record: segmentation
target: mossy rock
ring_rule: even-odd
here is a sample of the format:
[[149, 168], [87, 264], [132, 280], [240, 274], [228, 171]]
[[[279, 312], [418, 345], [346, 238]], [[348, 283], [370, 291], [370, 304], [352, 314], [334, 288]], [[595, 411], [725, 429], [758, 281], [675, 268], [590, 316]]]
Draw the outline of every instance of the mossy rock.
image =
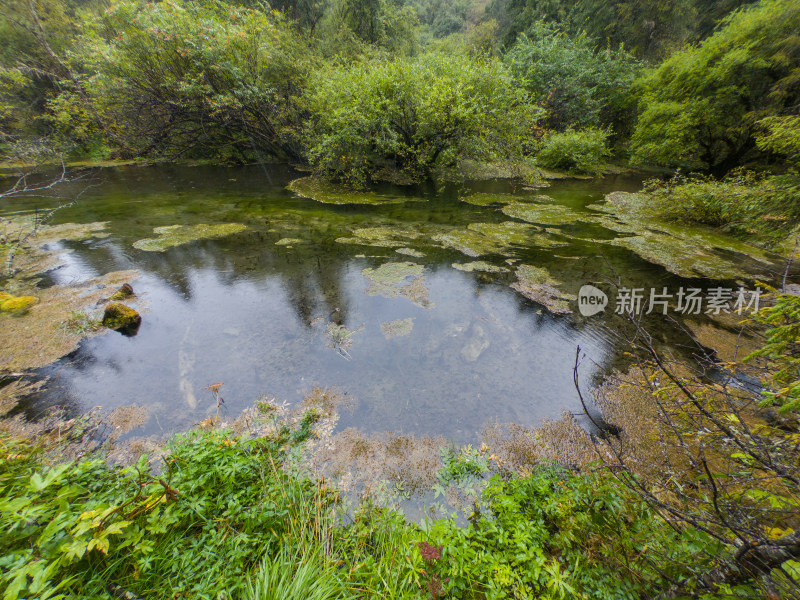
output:
[[15, 297], [5, 294], [10, 297], [4, 299], [0, 305], [0, 311], [5, 312], [20, 312], [28, 309], [40, 301], [35, 296], [23, 296]]
[[141, 323], [141, 317], [137, 311], [119, 302], [112, 302], [106, 306], [102, 321], [102, 325], [110, 329], [121, 331], [135, 331]]
[[124, 283], [110, 298], [110, 300], [121, 300], [129, 298], [135, 295], [132, 286], [128, 283]]

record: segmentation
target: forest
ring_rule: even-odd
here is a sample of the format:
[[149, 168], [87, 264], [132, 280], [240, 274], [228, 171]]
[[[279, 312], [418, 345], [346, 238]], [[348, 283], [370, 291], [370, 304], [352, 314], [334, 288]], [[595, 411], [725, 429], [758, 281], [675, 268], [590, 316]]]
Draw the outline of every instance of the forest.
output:
[[[800, 238], [800, 1], [784, 0], [3, 0], [0, 10], [0, 326], [9, 338], [58, 337], [64, 348], [32, 352], [0, 350], [0, 587], [1, 598], [199, 598], [217, 599], [452, 598], [645, 599], [800, 598], [800, 291], [796, 258]], [[499, 282], [536, 304], [535, 321], [570, 314], [580, 277], [551, 276], [546, 269], [576, 272], [600, 243], [610, 270], [620, 264], [657, 285], [759, 286], [764, 302], [748, 318], [680, 323], [671, 334], [620, 309], [612, 316], [613, 358], [596, 371], [583, 352], [599, 338], [582, 334], [586, 319], [564, 326], [574, 337], [563, 371], [578, 411], [532, 423], [491, 424], [470, 444], [423, 442], [421, 437], [378, 438], [348, 432], [332, 439], [343, 397], [316, 387], [293, 408], [263, 399], [220, 426], [221, 382], [202, 388], [215, 405], [190, 427], [173, 427], [168, 438], [125, 461], [113, 459], [119, 425], [88, 412], [24, 424], [13, 405], [44, 387], [32, 377], [83, 342], [111, 327], [80, 304], [82, 297], [104, 304], [100, 289], [132, 280], [133, 268], [151, 269], [135, 288], [173, 277], [185, 300], [218, 284], [173, 276], [179, 260], [214, 266], [222, 279], [277, 272], [303, 327], [281, 335], [297, 339], [321, 323], [338, 369], [309, 371], [308, 380], [349, 368], [369, 330], [344, 298], [350, 272], [368, 279], [367, 295], [413, 303], [414, 317], [383, 323], [381, 343], [408, 334], [434, 305], [433, 267], [411, 261], [455, 251], [472, 262], [451, 265], [476, 277], [479, 292]], [[83, 257], [82, 244], [112, 257], [75, 263], [97, 277], [45, 325], [44, 307], [59, 301], [44, 273], [53, 270], [54, 248]], [[487, 309], [484, 317], [445, 330], [443, 337], [472, 336], [458, 354], [468, 367], [486, 359], [490, 322], [507, 317]], [[319, 456], [368, 464], [377, 483], [352, 491], [309, 467]], [[96, 214], [85, 169], [124, 169]], [[457, 509], [415, 520], [384, 499], [418, 497]], [[247, 168], [263, 171], [287, 207], [259, 207]], [[581, 186], [599, 186], [611, 208], [553, 204]], [[112, 233], [127, 244], [114, 255], [98, 233], [113, 218], [131, 223]], [[459, 207], [406, 208], [424, 194], [453, 195]], [[340, 272], [323, 273], [346, 243], [361, 249]], [[126, 168], [181, 182], [179, 191], [135, 180]], [[296, 359], [290, 341], [273, 352], [267, 370]], [[175, 353], [186, 392], [188, 326]], [[216, 338], [202, 343], [243, 362], [246, 354]], [[281, 312], [260, 313], [262, 297], [240, 310], [279, 322]], [[279, 250], [295, 253], [264, 259], [259, 247], [272, 239]], [[220, 243], [220, 255], [203, 246], [188, 260], [185, 244]], [[216, 332], [242, 340], [249, 321]], [[324, 311], [303, 296], [325, 286]], [[73, 195], [52, 209], [50, 191], [65, 188]], [[368, 262], [389, 252], [403, 254], [403, 263]], [[132, 204], [151, 193], [161, 210]], [[127, 282], [110, 300], [136, 296]], [[435, 301], [454, 311], [465, 296]], [[257, 248], [224, 244], [229, 234]], [[506, 216], [479, 217], [477, 211], [497, 209]], [[83, 229], [58, 219], [79, 215]], [[308, 209], [298, 199], [334, 205]], [[170, 221], [185, 207], [186, 223]], [[295, 173], [284, 186], [281, 168]]]

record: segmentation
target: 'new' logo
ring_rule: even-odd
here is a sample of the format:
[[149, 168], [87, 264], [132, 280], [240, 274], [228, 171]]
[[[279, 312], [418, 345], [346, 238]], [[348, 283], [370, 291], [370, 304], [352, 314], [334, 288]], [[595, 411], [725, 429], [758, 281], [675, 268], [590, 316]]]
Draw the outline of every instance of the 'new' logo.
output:
[[580, 313], [584, 316], [592, 316], [604, 310], [608, 303], [608, 296], [601, 290], [588, 284], [581, 287], [578, 294], [578, 308]]

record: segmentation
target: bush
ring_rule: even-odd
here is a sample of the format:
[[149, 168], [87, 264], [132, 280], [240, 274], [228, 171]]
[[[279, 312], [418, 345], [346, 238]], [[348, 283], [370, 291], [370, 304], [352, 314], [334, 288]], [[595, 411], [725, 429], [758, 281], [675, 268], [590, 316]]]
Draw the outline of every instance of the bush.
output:
[[781, 242], [800, 221], [800, 181], [795, 175], [762, 177], [749, 172], [739, 171], [721, 180], [708, 176], [690, 178], [679, 174], [668, 181], [650, 180], [645, 183], [644, 191], [651, 208], [660, 216], [670, 220], [689, 224], [698, 223], [721, 229], [742, 238], [752, 238], [771, 244]]
[[306, 104], [312, 115], [308, 134], [311, 162], [317, 172], [353, 184], [364, 184], [372, 172], [383, 167], [400, 170], [413, 179], [424, 177], [436, 166], [454, 164], [465, 158], [484, 160], [518, 154], [539, 111], [527, 101], [525, 93], [516, 86], [500, 61], [478, 57], [429, 53], [418, 57], [391, 60], [373, 59], [354, 65], [331, 69], [327, 67], [316, 72], [311, 81]]
[[84, 126], [88, 114], [101, 116], [110, 129], [104, 133], [127, 145], [130, 153], [143, 156], [186, 157], [212, 157], [235, 161], [246, 161], [266, 156], [297, 159], [300, 155], [292, 131], [298, 120], [295, 103], [311, 60], [308, 49], [291, 26], [276, 13], [238, 8], [217, 0], [184, 3], [171, 0], [147, 4], [131, 0], [116, 2], [96, 20], [90, 21], [72, 53], [72, 62], [82, 75], [84, 91], [68, 90], [50, 104], [54, 122], [64, 136], [82, 141], [90, 133]]
[[538, 165], [551, 169], [577, 173], [596, 173], [600, 171], [601, 159], [609, 154], [607, 142], [609, 134], [605, 130], [594, 128], [589, 128], [581, 131], [570, 129], [562, 133], [557, 132], [548, 134], [544, 137], [536, 154], [536, 161]]

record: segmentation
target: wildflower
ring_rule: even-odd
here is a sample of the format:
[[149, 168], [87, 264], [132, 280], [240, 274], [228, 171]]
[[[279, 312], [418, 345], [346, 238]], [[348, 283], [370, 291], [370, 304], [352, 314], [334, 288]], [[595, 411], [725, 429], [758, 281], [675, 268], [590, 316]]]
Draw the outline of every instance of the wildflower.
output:
[[435, 561], [441, 559], [441, 552], [443, 545], [437, 548], [431, 545], [426, 542], [419, 542], [418, 545], [420, 549], [422, 557], [425, 561]]

